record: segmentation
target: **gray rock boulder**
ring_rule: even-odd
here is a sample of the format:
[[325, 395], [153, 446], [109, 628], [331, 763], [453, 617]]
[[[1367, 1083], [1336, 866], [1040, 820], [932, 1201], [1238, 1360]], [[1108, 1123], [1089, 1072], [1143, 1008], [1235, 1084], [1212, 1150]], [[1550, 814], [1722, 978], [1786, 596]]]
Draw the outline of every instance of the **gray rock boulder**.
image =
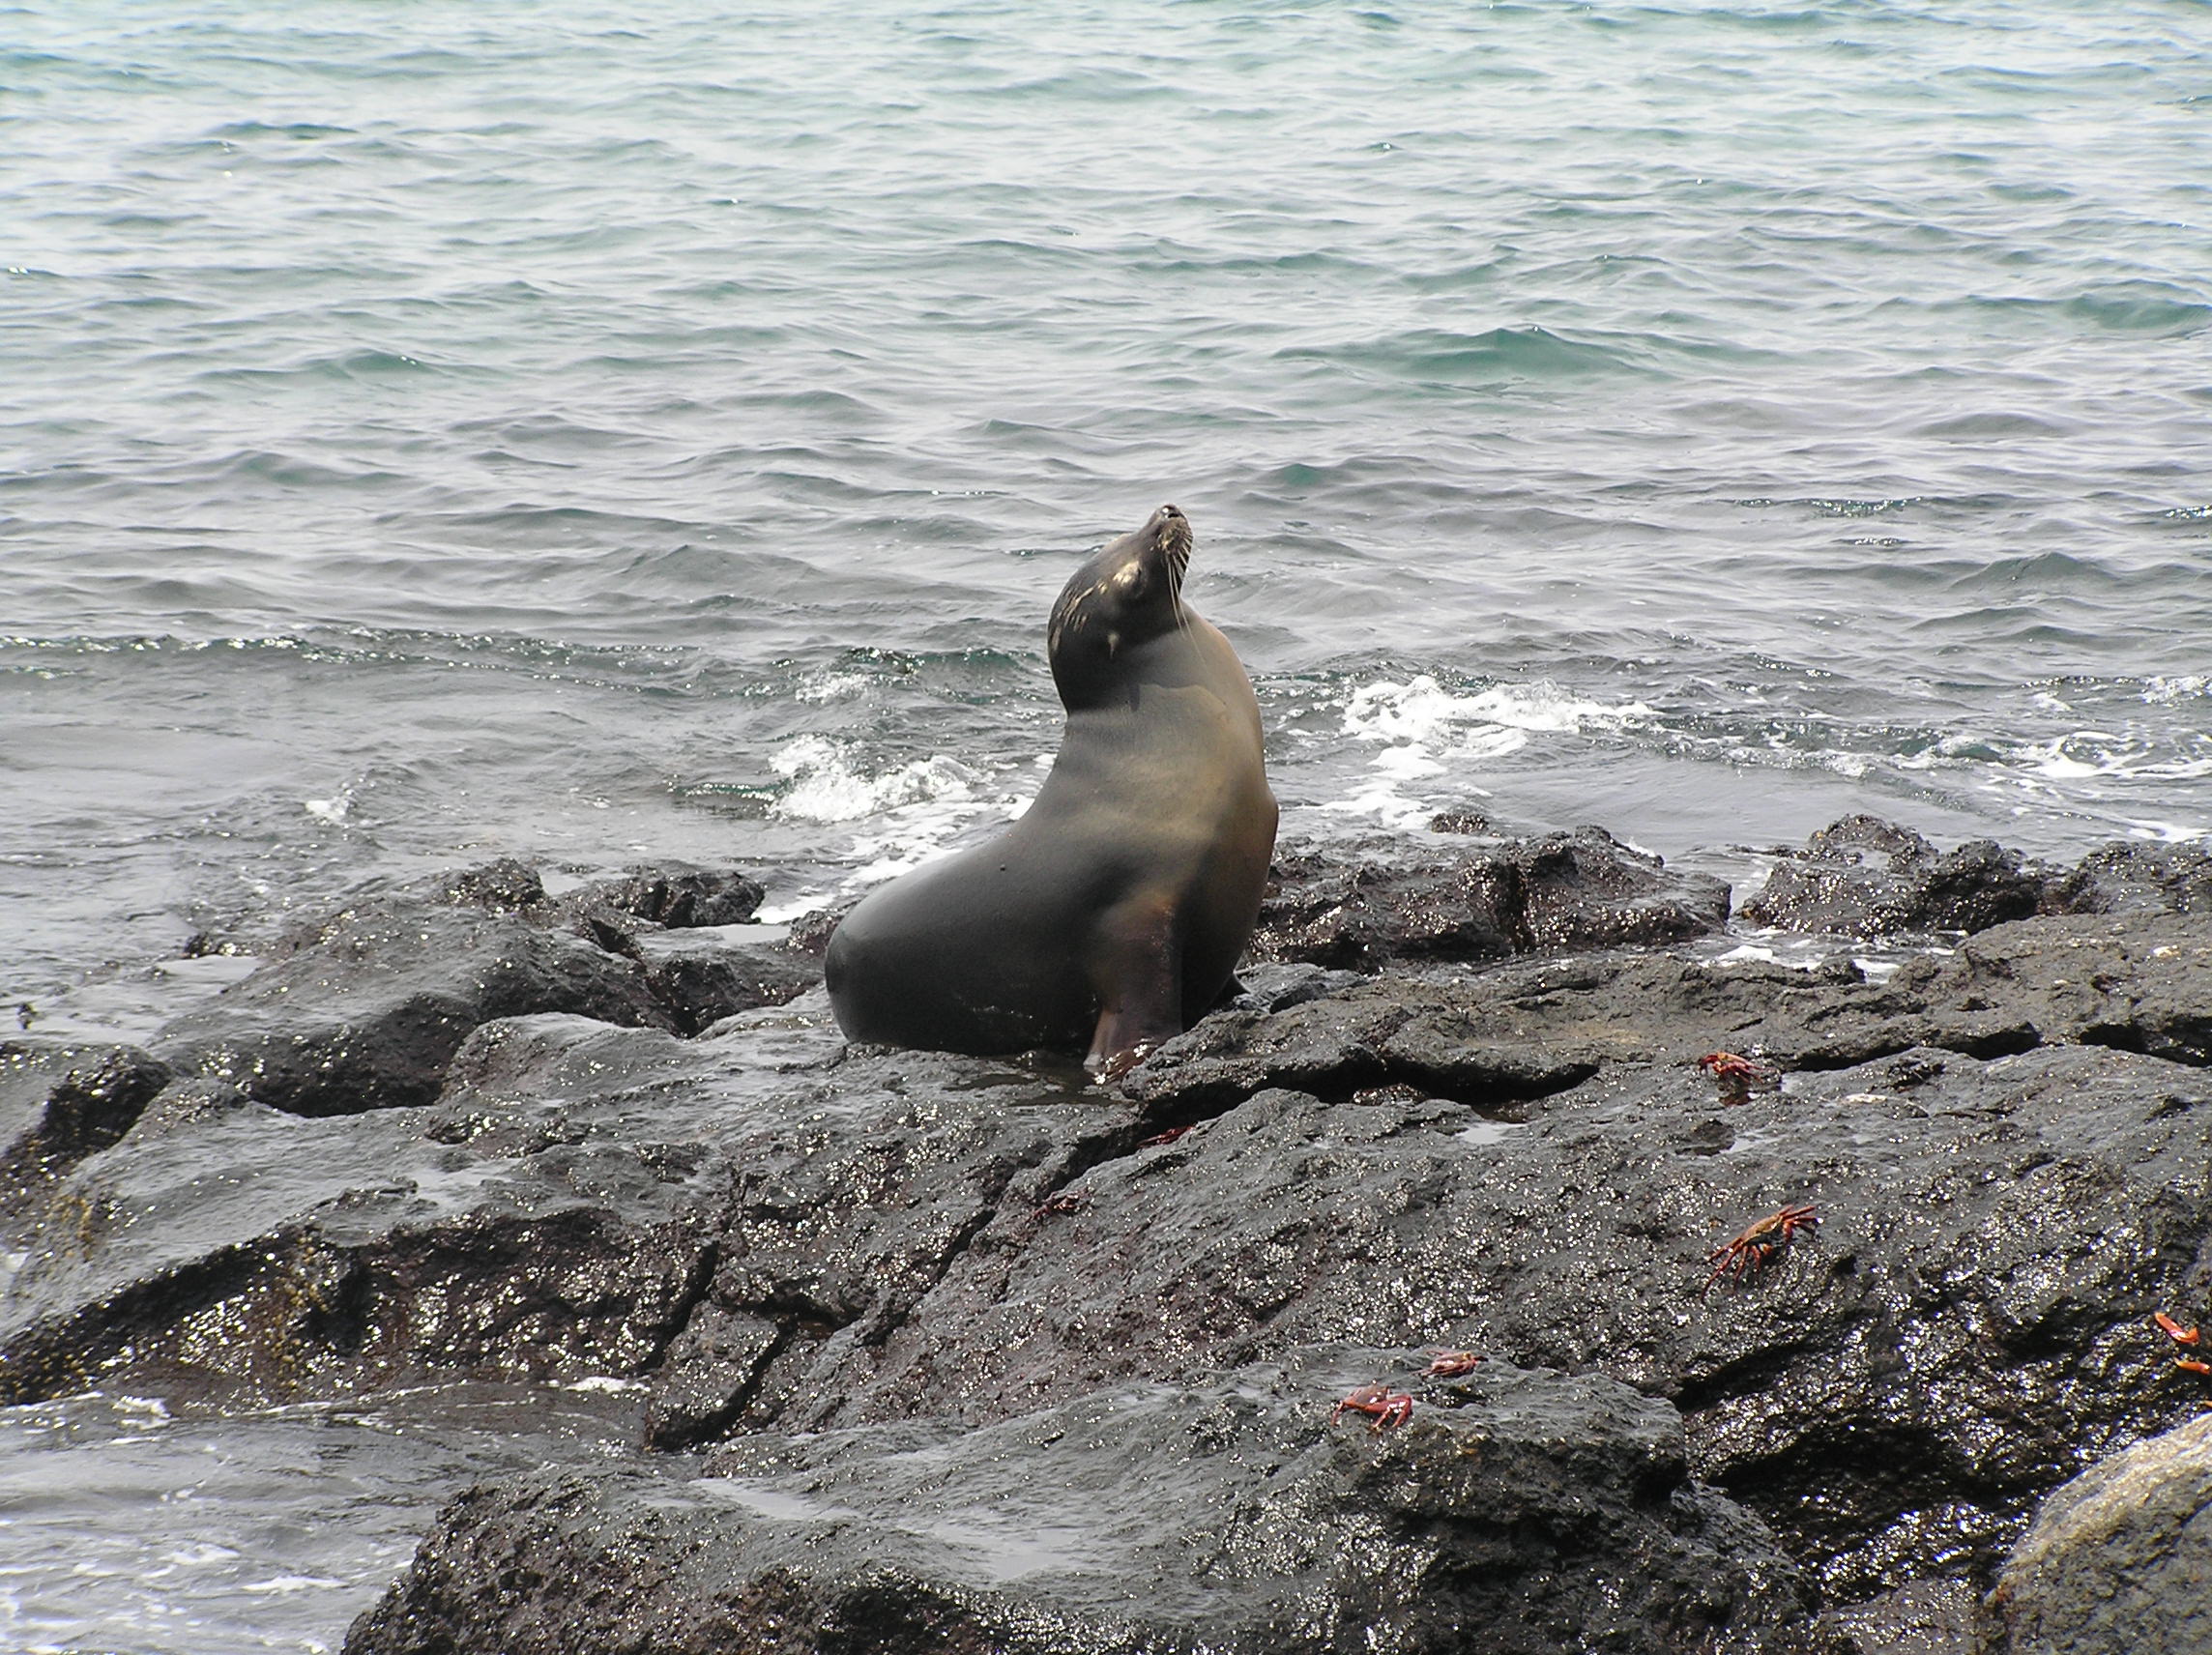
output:
[[1976, 931], [2037, 914], [2055, 876], [2052, 870], [2030, 867], [2019, 854], [1985, 839], [1941, 852], [1918, 832], [1862, 813], [1844, 818], [1813, 835], [1802, 853], [1790, 853], [1772, 870], [1762, 889], [1742, 905], [1741, 915], [1757, 923], [1800, 931], [1874, 935], [1904, 932]]
[[0, 1041], [0, 1220], [19, 1212], [76, 1162], [119, 1141], [170, 1078], [168, 1067], [133, 1046], [24, 1038]]
[[2063, 873], [2047, 892], [2042, 912], [2109, 914], [2153, 912], [2194, 915], [2212, 913], [2212, 853], [2199, 845], [2117, 842], [2093, 851], [2074, 868]]
[[[554, 1640], [565, 1589], [577, 1623], [705, 1638], [691, 1587], [784, 1607], [785, 1626], [991, 1642], [1032, 1623], [1106, 1647], [1196, 1649], [1205, 1614], [1093, 1618], [1086, 1577], [1041, 1570], [1011, 1597], [962, 1573], [949, 1518], [915, 1539], [855, 1494], [853, 1524], [909, 1561], [887, 1596], [859, 1573], [779, 1574], [752, 1511], [742, 1580], [649, 1545], [654, 1489], [687, 1491], [702, 1463], [789, 1493], [848, 1474], [805, 1445], [836, 1438], [857, 1466], [913, 1452], [964, 1464], [969, 1442], [1119, 1396], [1270, 1396], [1245, 1472], [1344, 1441], [1411, 1454], [1459, 1393], [1421, 1390], [1413, 1425], [1383, 1437], [1302, 1412], [1335, 1350], [1387, 1351], [1402, 1379], [1423, 1347], [1477, 1350], [1500, 1381], [1540, 1367], [1681, 1416], [1687, 1476], [1762, 1520], [1865, 1651], [1901, 1627], [1952, 1626], [2044, 1496], [2104, 1457], [2183, 1423], [2197, 1407], [2147, 1315], [2212, 1296], [2212, 923], [2183, 859], [2115, 857], [2067, 886], [2090, 911], [2011, 920], [1882, 966], [1792, 970], [1743, 949], [1580, 946], [1609, 933], [1590, 915], [1539, 932], [1526, 880], [1550, 852], [1520, 847], [1521, 922], [1547, 945], [1493, 962], [1404, 958], [1380, 976], [1292, 959], [1250, 968], [1243, 995], [1105, 1091], [1062, 1057], [982, 1060], [846, 1046], [819, 991], [724, 1016], [714, 1006], [812, 980], [798, 952], [744, 924], [673, 927], [599, 893], [551, 900], [511, 864], [357, 904], [142, 1055], [41, 1047], [0, 1073], [19, 1270], [0, 1300], [0, 1401], [99, 1385], [224, 1406], [357, 1395], [445, 1379], [639, 1380], [648, 1455], [610, 1493], [489, 1490], [483, 1559], [518, 1558], [504, 1582], [472, 1582], [459, 1549], [432, 1614]], [[1338, 1538], [1266, 1565], [1421, 1639], [1494, 1640], [1469, 1559], [1491, 1543], [1440, 1508], [1397, 1526], [1355, 1501], [1342, 1523], [1294, 1481], [1282, 1509]], [[377, 1014], [437, 993], [453, 1017], [435, 1041], [384, 1043]], [[1731, 1104], [1694, 1060], [1716, 1050], [1760, 1058], [1775, 1083]], [[1262, 1644], [1285, 1597], [1253, 1572], [1221, 1639]], [[737, 912], [713, 893], [646, 884], [623, 900], [663, 915]], [[1362, 1548], [1415, 1570], [1419, 1590], [1363, 1586]], [[1600, 1524], [1554, 1551], [1578, 1560], [1647, 1530]], [[1228, 1532], [1282, 1533], [1265, 1483]], [[1735, 1610], [1650, 1619], [1737, 1637]], [[1153, 1442], [1169, 1481], [1184, 1477], [1181, 1426]], [[485, 1015], [568, 991], [589, 1008]], [[1790, 1234], [1753, 1228], [1786, 1205], [1813, 1208]], [[1409, 945], [1392, 918], [1361, 959]], [[576, 1551], [532, 1514], [560, 1511]]]
[[626, 1647], [693, 1655], [738, 1648], [913, 1654], [1335, 1655], [1384, 1649], [1418, 1655], [1480, 1647], [1519, 1655], [1604, 1649], [1616, 1655], [1805, 1655], [1824, 1648], [1800, 1576], [1755, 1519], [1690, 1480], [1674, 1410], [1618, 1384], [1494, 1366], [1464, 1379], [1425, 1386], [1409, 1423], [1382, 1434], [1331, 1408], [1349, 1389], [1420, 1360], [1410, 1353], [1337, 1347], [1181, 1383], [1121, 1383], [979, 1430], [928, 1421], [736, 1442], [708, 1461], [709, 1475], [539, 1476], [478, 1488], [448, 1508], [401, 1582], [351, 1629], [347, 1655], [422, 1655], [466, 1648], [538, 1655]]
[[1376, 840], [1346, 846], [1283, 847], [1279, 852], [1251, 949], [1254, 959], [1372, 972], [1393, 962], [1490, 960], [1520, 953], [1671, 943], [1719, 930], [1729, 917], [1729, 889], [1717, 879], [1671, 872], [1659, 857], [1629, 849], [1597, 827], [1524, 839], [1458, 834], [1425, 841]]
[[1798, 931], [1870, 937], [1903, 933], [1981, 932], [2001, 924], [2040, 915], [2197, 914], [2212, 912], [2212, 854], [2197, 846], [2116, 843], [2100, 848], [2070, 869], [2039, 863], [1986, 839], [1942, 851], [1912, 829], [1861, 813], [1846, 817], [1811, 836], [1803, 852], [1783, 852], [1761, 889], [1742, 904], [1741, 916], [1755, 923]]
[[473, 1030], [495, 1019], [562, 1012], [618, 1025], [689, 1032], [733, 1012], [791, 998], [818, 974], [794, 961], [709, 944], [647, 951], [639, 934], [751, 915], [761, 892], [755, 881], [688, 867], [643, 871], [553, 902], [532, 868], [503, 861], [365, 898], [289, 937], [268, 963], [162, 1032], [155, 1054], [178, 1072], [226, 1083], [256, 1101], [295, 1115], [329, 1116], [428, 1103], [438, 1094], [448, 1063]]
[[2203, 1416], [2101, 1462], [2052, 1495], [2004, 1566], [1991, 1603], [2001, 1623], [2003, 1655], [2201, 1655], [2212, 1648], [2212, 1416]]

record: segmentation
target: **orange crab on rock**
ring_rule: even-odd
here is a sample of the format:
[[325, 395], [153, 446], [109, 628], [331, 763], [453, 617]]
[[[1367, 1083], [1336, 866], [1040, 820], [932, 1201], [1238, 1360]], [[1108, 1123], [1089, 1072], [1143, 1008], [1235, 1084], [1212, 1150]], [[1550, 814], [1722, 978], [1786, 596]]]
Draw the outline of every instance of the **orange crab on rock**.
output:
[[1748, 1226], [1707, 1255], [1713, 1267], [1700, 1292], [1705, 1292], [1725, 1275], [1732, 1274], [1739, 1284], [1770, 1263], [1792, 1241], [1799, 1231], [1818, 1227], [1819, 1219], [1812, 1204], [1786, 1205]]
[[1385, 1385], [1376, 1384], [1355, 1388], [1336, 1405], [1330, 1417], [1332, 1424], [1348, 1410], [1372, 1416], [1369, 1430], [1379, 1433], [1392, 1429], [1409, 1419], [1413, 1408], [1413, 1399], [1410, 1394], [1390, 1392]]
[[[2185, 1327], [2174, 1319], [2163, 1312], [2155, 1312], [2153, 1318], [2155, 1323], [2175, 1344], [2192, 1348], [2199, 1346], [2201, 1339], [2201, 1329], [2196, 1323]], [[2194, 1356], [2176, 1356], [2175, 1363], [2177, 1368], [2201, 1378], [2212, 1377], [2212, 1364]]]
[[1732, 1052], [1717, 1051], [1708, 1053], [1696, 1060], [1696, 1066], [1708, 1072], [1717, 1085], [1719, 1102], [1724, 1106], [1734, 1106], [1748, 1103], [1753, 1087], [1774, 1084], [1778, 1077], [1773, 1065]]
[[1484, 1359], [1480, 1354], [1466, 1350], [1434, 1350], [1430, 1351], [1431, 1360], [1421, 1376], [1425, 1378], [1458, 1378], [1473, 1371]]

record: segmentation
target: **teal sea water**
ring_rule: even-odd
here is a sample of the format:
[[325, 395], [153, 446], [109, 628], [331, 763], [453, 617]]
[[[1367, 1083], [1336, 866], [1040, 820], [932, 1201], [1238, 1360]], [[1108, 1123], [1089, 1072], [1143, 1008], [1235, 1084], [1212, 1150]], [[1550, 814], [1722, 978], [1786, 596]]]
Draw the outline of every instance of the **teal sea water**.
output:
[[[1042, 618], [1078, 555], [1174, 499], [1199, 535], [1189, 593], [1254, 670], [1289, 834], [1397, 829], [1468, 804], [1519, 830], [1595, 821], [1675, 860], [1756, 878], [1757, 852], [1854, 809], [2061, 857], [2114, 836], [2201, 837], [2212, 826], [2212, 17], [2197, 0], [1655, 0], [1648, 4], [1093, 0], [1064, 6], [520, 4], [43, 0], [0, 7], [0, 992], [52, 1030], [144, 1031], [224, 964], [175, 958], [194, 931], [251, 943], [364, 880], [516, 854], [577, 876], [661, 855], [758, 867], [790, 915], [989, 828], [1033, 789], [1057, 737]], [[216, 1570], [178, 1628], [93, 1577], [1, 1574], [0, 1626], [45, 1648], [327, 1648], [393, 1566], [334, 1551], [320, 1587], [260, 1593]], [[91, 1496], [44, 1510], [45, 1531], [163, 1544]], [[0, 1464], [49, 1451], [47, 1425], [0, 1422]]]

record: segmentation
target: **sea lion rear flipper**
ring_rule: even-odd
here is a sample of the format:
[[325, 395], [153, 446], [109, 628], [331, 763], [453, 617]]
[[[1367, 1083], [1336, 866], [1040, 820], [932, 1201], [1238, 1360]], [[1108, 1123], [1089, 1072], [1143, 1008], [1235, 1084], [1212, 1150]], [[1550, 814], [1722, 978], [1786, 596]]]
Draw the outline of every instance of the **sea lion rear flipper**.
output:
[[1101, 918], [1092, 953], [1091, 973], [1102, 1006], [1084, 1067], [1102, 1082], [1120, 1078], [1162, 1042], [1181, 1032], [1181, 964], [1172, 901], [1139, 897], [1119, 904]]

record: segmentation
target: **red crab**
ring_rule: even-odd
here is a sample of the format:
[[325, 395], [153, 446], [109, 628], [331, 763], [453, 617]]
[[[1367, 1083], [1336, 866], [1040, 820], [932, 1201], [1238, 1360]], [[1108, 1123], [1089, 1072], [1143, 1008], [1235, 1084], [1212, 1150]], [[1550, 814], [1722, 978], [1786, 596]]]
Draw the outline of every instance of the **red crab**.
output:
[[1708, 1072], [1717, 1084], [1719, 1101], [1724, 1107], [1747, 1104], [1753, 1085], [1767, 1085], [1775, 1080], [1777, 1074], [1770, 1064], [1733, 1053], [1715, 1051], [1696, 1059], [1696, 1066]]
[[1813, 1205], [1786, 1205], [1753, 1223], [1707, 1255], [1713, 1267], [1701, 1292], [1705, 1292], [1726, 1274], [1732, 1274], [1739, 1283], [1773, 1262], [1774, 1258], [1792, 1241], [1798, 1231], [1817, 1227], [1819, 1222]]
[[[2153, 1319], [2156, 1323], [2175, 1344], [2193, 1348], [2200, 1345], [2201, 1335], [2200, 1328], [2195, 1324], [2184, 1327], [2174, 1319], [2163, 1312], [2155, 1312]], [[2212, 1377], [2212, 1364], [2193, 1356], [2176, 1356], [2176, 1367], [2199, 1377]]]
[[1470, 1372], [1484, 1360], [1481, 1355], [1466, 1350], [1434, 1350], [1430, 1353], [1432, 1359], [1423, 1373], [1424, 1378], [1458, 1378]]
[[1332, 1423], [1348, 1410], [1372, 1415], [1370, 1429], [1378, 1433], [1394, 1428], [1409, 1419], [1413, 1408], [1413, 1399], [1410, 1394], [1390, 1392], [1383, 1384], [1357, 1387], [1339, 1402], [1330, 1415]]

